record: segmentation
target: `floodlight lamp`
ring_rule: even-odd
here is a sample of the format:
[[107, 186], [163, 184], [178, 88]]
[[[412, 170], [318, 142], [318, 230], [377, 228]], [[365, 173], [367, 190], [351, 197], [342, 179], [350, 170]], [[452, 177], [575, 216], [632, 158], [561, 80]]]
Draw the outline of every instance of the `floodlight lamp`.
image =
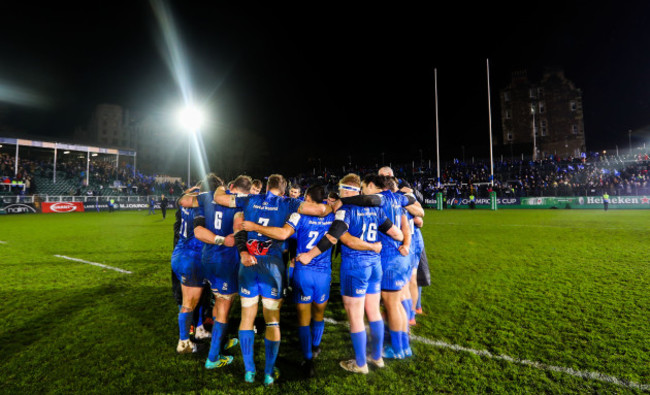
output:
[[204, 113], [199, 108], [192, 106], [187, 106], [181, 110], [178, 114], [178, 122], [181, 127], [191, 132], [195, 132], [199, 130], [203, 125], [205, 120]]

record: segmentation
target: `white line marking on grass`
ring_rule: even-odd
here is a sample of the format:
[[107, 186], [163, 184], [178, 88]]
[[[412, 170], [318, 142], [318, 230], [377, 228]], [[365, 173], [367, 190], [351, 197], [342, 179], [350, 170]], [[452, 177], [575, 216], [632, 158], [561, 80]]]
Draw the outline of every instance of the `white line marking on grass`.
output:
[[[552, 228], [575, 229], [595, 229], [592, 227], [587, 227], [555, 225], [541, 225], [519, 224], [485, 224], [469, 223], [465, 224], [457, 223], [436, 223], [437, 225], [460, 226], [470, 226], [474, 227], [482, 225], [493, 227], [522, 227], [545, 228]], [[597, 229], [614, 230], [634, 230], [633, 228], [611, 227], [600, 227]]]
[[7, 242], [5, 241], [0, 241], [0, 244], [7, 244]]
[[[529, 366], [540, 370], [551, 371], [568, 374], [578, 378], [589, 379], [609, 383], [617, 385], [621, 387], [631, 388], [643, 391], [650, 391], [650, 385], [646, 384], [640, 384], [597, 372], [587, 371], [581, 371], [570, 368], [555, 366], [528, 360], [523, 360], [505, 355], [495, 355], [486, 350], [477, 350], [436, 340], [432, 340], [419, 336], [411, 335], [411, 340], [426, 344], [431, 346], [450, 349], [456, 351], [468, 352], [480, 356], [498, 360], [503, 360], [517, 364]], [[326, 322], [337, 325], [343, 325], [349, 327], [349, 323], [345, 322], [341, 322], [328, 318], [323, 318]]]
[[88, 264], [113, 270], [124, 273], [128, 274], [132, 274], [132, 272], [118, 268], [98, 263], [94, 262], [86, 261], [81, 259], [60, 255], [55, 255], [53, 256], [58, 257], [60, 258]]

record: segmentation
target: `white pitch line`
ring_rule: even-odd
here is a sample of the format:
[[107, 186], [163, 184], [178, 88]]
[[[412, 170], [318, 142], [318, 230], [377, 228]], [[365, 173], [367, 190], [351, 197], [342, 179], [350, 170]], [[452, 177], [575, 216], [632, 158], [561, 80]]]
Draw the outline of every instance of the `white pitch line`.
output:
[[132, 272], [118, 268], [98, 263], [70, 257], [61, 255], [55, 255], [53, 256], [65, 259], [84, 263], [100, 267], [109, 269], [128, 274], [132, 274]]
[[[470, 226], [474, 227], [483, 225], [491, 227], [520, 227], [543, 228], [550, 228], [575, 229], [595, 229], [592, 227], [564, 226], [562, 225], [541, 225], [519, 224], [481, 224], [469, 223], [465, 224], [457, 223], [436, 223], [436, 225], [461, 226]], [[613, 227], [600, 227], [597, 229], [614, 230], [636, 230], [632, 228]]]
[[5, 241], [0, 241], [0, 244], [7, 244], [7, 242]]
[[[633, 382], [597, 372], [576, 370], [571, 368], [550, 365], [534, 361], [527, 360], [523, 360], [505, 355], [495, 355], [486, 350], [477, 350], [436, 340], [432, 340], [419, 336], [411, 335], [411, 340], [436, 347], [450, 349], [456, 351], [468, 352], [476, 355], [493, 359], [506, 361], [532, 367], [540, 370], [564, 373], [576, 377], [609, 383], [623, 387], [635, 389], [643, 391], [650, 391], [650, 385]], [[332, 324], [349, 326], [348, 322], [341, 322], [328, 318], [324, 318], [325, 321]]]

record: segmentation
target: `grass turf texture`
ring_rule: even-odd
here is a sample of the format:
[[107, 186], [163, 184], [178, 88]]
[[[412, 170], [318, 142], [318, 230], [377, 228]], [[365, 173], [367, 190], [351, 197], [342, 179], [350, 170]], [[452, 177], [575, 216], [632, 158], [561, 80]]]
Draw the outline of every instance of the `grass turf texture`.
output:
[[[301, 358], [293, 303], [284, 304], [281, 325], [283, 338], [277, 363], [283, 375], [273, 389], [262, 388], [264, 354], [262, 317], [258, 317], [256, 341], [257, 382], [253, 385], [243, 383], [243, 365], [239, 348], [232, 351], [236, 361], [226, 368], [207, 371], [203, 366], [208, 349], [193, 355], [176, 355], [177, 309], [170, 290], [173, 211], [164, 222], [159, 214], [150, 217], [144, 212], [120, 212], [1, 216], [0, 221], [0, 271], [0, 393], [81, 392], [122, 393], [162, 392], [237, 393], [283, 392], [348, 394], [421, 392], [434, 393], [637, 393], [636, 389], [422, 343], [413, 343], [414, 359], [387, 362], [387, 367], [364, 376], [347, 373], [338, 366], [338, 361], [354, 357], [346, 326], [326, 324], [322, 353], [317, 360], [317, 378], [302, 380], [298, 368]], [[431, 267], [432, 285], [423, 289], [423, 315], [412, 333], [423, 338], [578, 371], [593, 371], [644, 385], [650, 384], [649, 268], [650, 211], [544, 210], [427, 211], [423, 233]], [[331, 299], [326, 316], [340, 322], [346, 321], [335, 273]], [[130, 275], [53, 256], [64, 255], [133, 271]], [[239, 309], [233, 310], [228, 336], [236, 333]]]

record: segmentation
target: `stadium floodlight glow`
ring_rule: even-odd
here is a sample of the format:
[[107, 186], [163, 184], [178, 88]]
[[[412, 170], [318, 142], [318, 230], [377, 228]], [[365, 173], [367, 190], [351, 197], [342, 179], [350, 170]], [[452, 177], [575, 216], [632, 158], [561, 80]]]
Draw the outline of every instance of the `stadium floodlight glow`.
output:
[[187, 106], [180, 110], [177, 117], [178, 122], [182, 128], [193, 133], [197, 131], [203, 126], [205, 121], [205, 117], [204, 113], [201, 109], [194, 106]]

